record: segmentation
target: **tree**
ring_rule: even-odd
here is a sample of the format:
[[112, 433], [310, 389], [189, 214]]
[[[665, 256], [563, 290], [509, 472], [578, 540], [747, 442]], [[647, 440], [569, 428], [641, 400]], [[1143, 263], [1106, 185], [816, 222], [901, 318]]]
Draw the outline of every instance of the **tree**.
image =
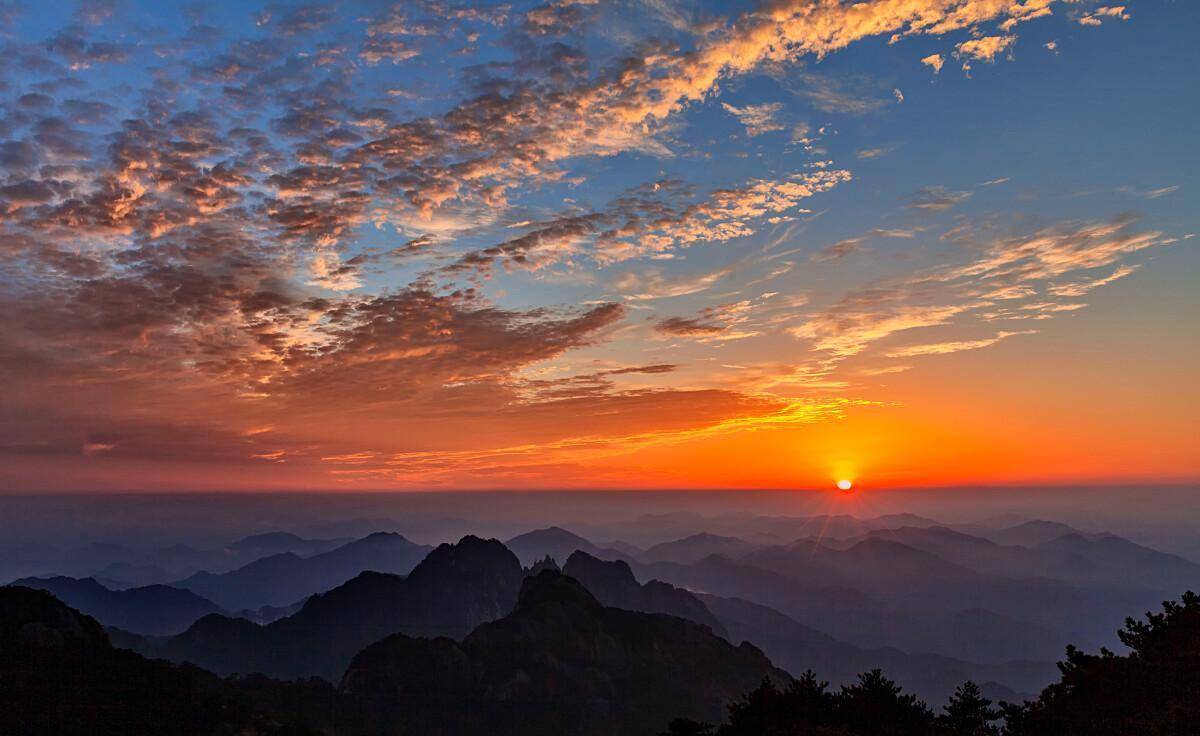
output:
[[1061, 680], [1046, 687], [1036, 700], [1019, 705], [1003, 704], [1007, 736], [1052, 736], [1079, 734], [1090, 736], [1183, 736], [1197, 733], [1200, 722], [1200, 597], [1188, 591], [1180, 602], [1164, 601], [1162, 614], [1148, 613], [1144, 622], [1128, 619], [1118, 637], [1132, 650], [1124, 657], [1103, 649], [1095, 655], [1068, 646], [1066, 661], [1059, 664]]
[[947, 704], [943, 707], [944, 712], [937, 720], [954, 736], [994, 736], [999, 733], [999, 729], [990, 723], [1000, 717], [1000, 711], [991, 707], [992, 701], [984, 697], [978, 686], [969, 680], [957, 688]]
[[924, 702], [917, 699], [915, 695], [902, 693], [902, 688], [882, 674], [878, 668], [860, 675], [858, 683], [843, 687], [837, 698], [837, 708], [840, 721], [854, 732], [876, 736], [912, 736], [935, 732], [933, 713]]
[[671, 721], [666, 731], [659, 734], [659, 736], [711, 736], [715, 733], [713, 725], [682, 718]]

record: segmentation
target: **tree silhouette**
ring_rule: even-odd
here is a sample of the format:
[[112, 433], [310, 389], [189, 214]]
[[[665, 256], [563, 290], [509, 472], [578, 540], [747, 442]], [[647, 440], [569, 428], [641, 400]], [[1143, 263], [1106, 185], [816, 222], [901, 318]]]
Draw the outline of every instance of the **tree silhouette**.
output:
[[668, 726], [667, 730], [659, 734], [659, 736], [713, 736], [715, 732], [715, 727], [711, 724], [699, 722], [687, 719], [674, 719]]
[[1036, 700], [1020, 705], [1003, 704], [1007, 736], [1041, 736], [1083, 734], [1090, 736], [1181, 736], [1200, 732], [1200, 596], [1190, 592], [1183, 594], [1182, 602], [1164, 601], [1162, 614], [1147, 613], [1145, 622], [1128, 619], [1118, 637], [1132, 650], [1126, 657], [1104, 649], [1096, 656], [1068, 646], [1066, 661], [1059, 664], [1061, 680], [1045, 688]]
[[991, 707], [992, 701], [984, 697], [976, 684], [968, 680], [957, 688], [944, 709], [944, 713], [938, 717], [939, 723], [955, 736], [996, 736], [1000, 730], [991, 723], [1000, 717], [1000, 711]]
[[859, 675], [859, 683], [843, 687], [837, 698], [837, 709], [841, 723], [856, 733], [871, 734], [882, 736], [934, 733], [934, 720], [931, 710], [913, 694], [902, 694], [902, 688], [893, 681], [885, 677], [878, 668]]

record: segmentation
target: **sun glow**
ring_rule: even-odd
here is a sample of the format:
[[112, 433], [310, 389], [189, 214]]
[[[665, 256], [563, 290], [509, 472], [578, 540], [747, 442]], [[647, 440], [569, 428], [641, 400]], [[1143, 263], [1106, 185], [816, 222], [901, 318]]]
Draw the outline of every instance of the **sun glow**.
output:
[[842, 491], [848, 491], [852, 489], [853, 485], [852, 481], [845, 479], [841, 479], [843, 480], [838, 480], [836, 484], [838, 489]]

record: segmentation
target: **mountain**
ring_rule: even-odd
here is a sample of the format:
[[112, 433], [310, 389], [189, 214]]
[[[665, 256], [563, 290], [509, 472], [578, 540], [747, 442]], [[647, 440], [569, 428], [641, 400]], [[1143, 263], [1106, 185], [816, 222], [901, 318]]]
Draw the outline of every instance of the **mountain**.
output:
[[981, 530], [980, 534], [997, 543], [1033, 547], [1069, 534], [1083, 534], [1078, 530], [1063, 523], [1041, 520], [1033, 520], [995, 530]]
[[1035, 551], [1053, 558], [1050, 574], [1088, 582], [1095, 582], [1154, 589], [1167, 593], [1200, 587], [1200, 565], [1178, 556], [1149, 548], [1111, 534], [1085, 536], [1074, 532], [1036, 546]]
[[657, 580], [652, 580], [644, 585], [639, 584], [628, 564], [623, 561], [604, 561], [577, 550], [570, 557], [561, 571], [582, 583], [603, 605], [627, 610], [672, 615], [709, 626], [718, 636], [729, 638], [725, 629], [698, 598], [688, 591]]
[[146, 659], [128, 650], [113, 648], [98, 621], [66, 606], [47, 591], [9, 585], [0, 589], [0, 693], [0, 734], [55, 734], [59, 736], [118, 736], [126, 734], [178, 734], [185, 736], [232, 733], [315, 735], [320, 732], [306, 723], [332, 723], [337, 693], [331, 686], [317, 682], [286, 684], [264, 680], [228, 682], [195, 667]]
[[1052, 662], [1020, 660], [998, 664], [979, 664], [936, 654], [909, 653], [893, 648], [865, 648], [846, 643], [802, 624], [776, 610], [740, 599], [703, 595], [699, 598], [719, 619], [735, 640], [746, 640], [761, 648], [776, 663], [792, 672], [815, 671], [836, 686], [855, 682], [859, 673], [878, 667], [930, 703], [943, 703], [964, 680], [970, 679], [984, 684], [988, 696], [1014, 701], [1038, 690], [1053, 679], [1056, 670]]
[[1087, 535], [1071, 532], [1031, 547], [999, 543], [944, 527], [934, 526], [924, 528], [906, 527], [872, 532], [860, 539], [875, 538], [906, 545], [979, 572], [1016, 579], [1045, 578], [1067, 581], [1075, 584], [1150, 589], [1166, 594], [1200, 584], [1200, 565], [1175, 555], [1158, 551], [1110, 534]]
[[189, 661], [221, 674], [258, 672], [279, 677], [321, 676], [336, 682], [353, 656], [364, 647], [398, 631], [415, 636], [463, 637], [481, 623], [509, 614], [516, 602], [524, 572], [517, 558], [498, 541], [468, 536], [456, 544], [443, 544], [434, 550], [406, 577], [368, 571], [327, 592], [310, 597], [296, 614], [262, 626], [246, 620], [213, 615], [200, 619], [190, 629], [144, 652], [176, 661]]
[[521, 560], [522, 564], [528, 567], [548, 556], [561, 564], [577, 549], [602, 559], [620, 559], [627, 556], [623, 553], [613, 549], [600, 548], [587, 539], [560, 527], [554, 526], [532, 531], [510, 539], [505, 545]]
[[[904, 651], [934, 653], [970, 660], [995, 663], [1016, 659], [1047, 661], [1057, 656], [1068, 641], [1107, 642], [1112, 626], [1119, 622], [1119, 612], [1143, 605], [1142, 596], [1114, 596], [1109, 592], [1089, 594], [1061, 584], [1019, 583], [976, 576], [964, 582], [941, 582], [938, 577], [911, 576], [897, 584], [867, 572], [856, 581], [848, 581], [843, 570], [818, 566], [798, 568], [794, 577], [780, 560], [776, 571], [751, 566], [746, 560], [733, 561], [715, 555], [692, 565], [660, 563], [633, 566], [641, 579], [656, 578], [687, 589], [728, 598], [739, 598], [772, 608], [805, 625], [849, 643], [866, 648], [894, 647]], [[878, 585], [868, 594], [848, 583]], [[1028, 619], [1026, 615], [1038, 615], [1036, 622]], [[801, 556], [799, 565], [807, 564]]]
[[547, 570], [524, 581], [516, 609], [506, 618], [481, 625], [460, 643], [447, 639], [421, 640], [398, 634], [372, 645], [355, 657], [342, 682], [342, 691], [358, 699], [381, 727], [405, 733], [436, 733], [446, 736], [562, 736], [608, 736], [656, 733], [675, 715], [711, 720], [723, 715], [725, 702], [767, 678], [782, 684], [792, 679], [749, 643], [734, 647], [704, 627], [677, 617], [604, 607], [575, 579]]
[[982, 537], [971, 535], [944, 526], [916, 527], [905, 526], [894, 529], [875, 531], [856, 541], [868, 538], [874, 538], [897, 543], [935, 555], [943, 559], [979, 572], [1017, 578], [1045, 577], [1050, 572], [1051, 566], [1045, 556], [1027, 547], [998, 543]]
[[739, 538], [705, 533], [700, 533], [680, 539], [655, 545], [648, 549], [637, 558], [646, 563], [660, 562], [674, 562], [684, 564], [694, 563], [716, 553], [730, 559], [735, 559], [762, 547]]
[[323, 553], [304, 558], [291, 551], [266, 557], [227, 573], [217, 574], [202, 572], [173, 584], [191, 590], [215, 602], [228, 610], [257, 609], [263, 606], [282, 607], [292, 604], [310, 595], [330, 589], [367, 570], [405, 575], [430, 551], [430, 547], [413, 543], [397, 533], [378, 532]]
[[220, 612], [220, 608], [210, 601], [189, 591], [162, 585], [155, 585], [116, 591], [110, 590], [92, 578], [79, 579], [59, 576], [50, 578], [27, 578], [15, 581], [13, 585], [48, 591], [60, 600], [84, 613], [97, 619], [106, 626], [113, 626], [140, 634], [155, 635], [168, 635], [181, 632], [202, 616]]
[[268, 532], [248, 536], [231, 543], [227, 549], [239, 557], [251, 560], [262, 557], [290, 552], [302, 557], [306, 557], [330, 551], [354, 541], [346, 538], [326, 539], [307, 539], [288, 532]]
[[980, 576], [974, 571], [947, 561], [937, 555], [897, 542], [868, 535], [844, 547], [835, 543], [828, 544], [813, 540], [804, 540], [791, 545], [770, 547], [747, 554], [739, 560], [748, 565], [775, 572], [808, 584], [843, 585], [873, 593], [908, 588], [915, 583], [922, 585], [972, 582]]
[[93, 577], [112, 590], [170, 583], [202, 572], [223, 573], [271, 555], [289, 553], [304, 557], [326, 552], [354, 540], [348, 539], [307, 539], [285, 532], [273, 532], [244, 538], [217, 549], [200, 549], [180, 543], [157, 549], [137, 548], [111, 543], [94, 543], [63, 551], [47, 545], [21, 545], [16, 549], [6, 551], [0, 566], [0, 581], [17, 577]]

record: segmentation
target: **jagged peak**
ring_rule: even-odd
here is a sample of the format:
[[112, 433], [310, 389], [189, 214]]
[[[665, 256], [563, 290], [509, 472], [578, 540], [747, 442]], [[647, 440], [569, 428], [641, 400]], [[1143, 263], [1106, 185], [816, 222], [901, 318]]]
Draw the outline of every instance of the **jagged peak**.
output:
[[576, 579], [567, 575], [550, 570], [544, 570], [537, 575], [526, 577], [522, 584], [515, 613], [518, 614], [548, 606], [580, 608], [587, 610], [603, 608], [598, 600]]
[[443, 543], [428, 554], [412, 571], [408, 577], [413, 580], [429, 575], [439, 575], [453, 572], [462, 573], [470, 570], [497, 569], [511, 569], [519, 573], [523, 570], [517, 557], [502, 543], [494, 538], [486, 540], [473, 535], [466, 535], [457, 543]]
[[563, 573], [569, 576], [573, 575], [573, 571], [582, 573], [582, 577], [593, 577], [598, 575], [610, 579], [637, 586], [638, 582], [629, 565], [624, 560], [603, 560], [577, 549], [568, 559], [563, 568]]

